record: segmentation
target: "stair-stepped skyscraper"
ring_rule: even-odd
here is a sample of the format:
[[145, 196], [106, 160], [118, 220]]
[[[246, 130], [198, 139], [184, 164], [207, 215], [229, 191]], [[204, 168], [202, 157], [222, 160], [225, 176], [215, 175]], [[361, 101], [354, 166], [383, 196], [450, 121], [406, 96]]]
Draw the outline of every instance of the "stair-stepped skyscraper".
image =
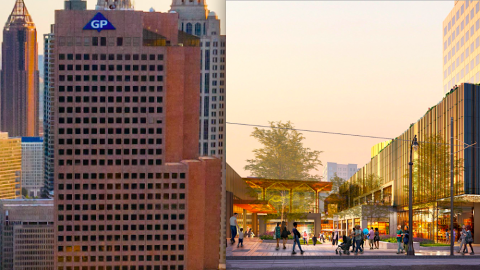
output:
[[226, 181], [225, 174], [226, 163], [225, 140], [226, 130], [225, 126], [226, 68], [226, 36], [221, 34], [220, 21], [214, 11], [208, 10], [205, 0], [172, 0], [171, 11], [178, 13], [179, 19], [178, 29], [201, 38], [201, 72], [200, 77], [201, 82], [199, 91], [200, 95], [199, 140], [199, 151], [200, 155], [208, 155], [222, 158], [222, 219], [221, 224], [222, 228], [220, 238], [220, 268], [225, 268], [225, 238], [226, 222], [225, 218], [226, 212]]
[[37, 36], [36, 28], [23, 0], [17, 0], [13, 9], [5, 25], [3, 32], [2, 55], [1, 85], [0, 100], [0, 130], [4, 132], [8, 132], [10, 137], [25, 136], [38, 136], [39, 130], [39, 82], [38, 59]]

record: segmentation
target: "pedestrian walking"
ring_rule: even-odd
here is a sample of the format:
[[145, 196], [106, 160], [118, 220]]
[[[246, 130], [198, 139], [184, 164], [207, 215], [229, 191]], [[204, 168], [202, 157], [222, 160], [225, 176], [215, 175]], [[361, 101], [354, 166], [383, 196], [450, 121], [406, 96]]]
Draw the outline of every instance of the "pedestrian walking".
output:
[[376, 249], [379, 249], [379, 240], [380, 240], [378, 228], [375, 228], [374, 240]]
[[297, 224], [295, 221], [293, 224], [294, 227], [292, 231], [293, 232], [294, 242], [293, 246], [292, 255], [296, 254], [295, 249], [295, 245], [298, 244], [298, 246], [301, 252], [302, 255], [304, 252], [301, 247], [300, 242], [299, 240], [301, 236], [299, 231], [297, 229]]
[[288, 231], [285, 225], [285, 222], [284, 224], [283, 222], [282, 227], [281, 237], [283, 241], [283, 249], [286, 249], [286, 244], [288, 237], [288, 235], [292, 234]]
[[308, 245], [308, 235], [306, 231], [304, 231], [303, 236], [304, 244]]
[[375, 234], [373, 226], [372, 228], [371, 226], [368, 237], [370, 249], [373, 250], [374, 248], [374, 240]]
[[458, 253], [463, 252], [463, 249], [462, 248], [466, 246], [465, 239], [466, 233], [466, 229], [464, 224], [462, 227], [462, 231], [460, 232], [460, 236], [458, 242], [460, 242], [460, 246], [457, 252]]
[[277, 222], [277, 226], [275, 228], [274, 232], [277, 242], [276, 250], [279, 250], [279, 244], [281, 236], [281, 231], [280, 222]]
[[398, 245], [397, 254], [403, 253], [404, 251], [402, 243], [403, 233], [403, 231], [401, 229], [401, 225], [398, 225], [397, 228], [397, 234], [396, 232], [397, 241]]
[[350, 238], [352, 243], [352, 251], [350, 252], [354, 252], [355, 250], [356, 243], [355, 236], [356, 232], [356, 228], [354, 227], [350, 234]]
[[248, 230], [247, 234], [249, 238], [252, 237], [252, 228], [248, 228], [250, 229]]
[[314, 246], [315, 246], [317, 241], [317, 237], [314, 235], [313, 234], [312, 241]]
[[447, 229], [445, 232], [446, 239], [446, 243], [449, 243], [449, 233]]
[[244, 237], [243, 228], [240, 228], [239, 231], [239, 241], [237, 245], [237, 249], [241, 244], [241, 247], [243, 247], [243, 239]]
[[231, 241], [230, 241], [232, 245], [235, 243], [235, 239], [237, 232], [238, 223], [237, 222], [237, 218], [238, 214], [236, 213], [234, 213], [234, 214], [230, 219], [231, 238]]
[[356, 225], [355, 234], [355, 240], [356, 244], [355, 255], [359, 254], [358, 253], [358, 250], [360, 250], [360, 254], [363, 254], [363, 250], [362, 247], [361, 247], [364, 236], [364, 234], [359, 225]]
[[339, 236], [338, 231], [336, 228], [334, 232], [334, 236], [333, 240], [335, 245], [338, 245]]
[[471, 251], [470, 255], [474, 255], [473, 246], [472, 248], [473, 239], [471, 231], [471, 227], [472, 226], [468, 225], [466, 227], [465, 245], [465, 246], [462, 254], [467, 253], [468, 253], [468, 244], [470, 247]]
[[408, 253], [408, 249], [409, 235], [408, 226], [405, 226], [405, 228], [403, 240], [403, 244], [405, 252]]
[[333, 231], [332, 230], [331, 238], [332, 242], [332, 246], [336, 245], [335, 244], [335, 239], [334, 241], [335, 237], [334, 239], [335, 232]]

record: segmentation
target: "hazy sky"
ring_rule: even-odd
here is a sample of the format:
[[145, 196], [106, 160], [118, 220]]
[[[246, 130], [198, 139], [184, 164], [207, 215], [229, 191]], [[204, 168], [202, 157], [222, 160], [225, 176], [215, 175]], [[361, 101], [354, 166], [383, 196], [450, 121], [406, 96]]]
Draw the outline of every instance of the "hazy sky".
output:
[[[331, 2], [321, 1], [289, 2], [281, 1], [257, 2], [227, 1], [228, 57], [227, 121], [265, 125], [271, 120], [292, 121], [297, 128], [390, 137], [396, 137], [405, 131], [409, 125], [424, 115], [428, 108], [438, 103], [443, 98], [442, 77], [442, 22], [454, 5], [454, 1], [406, 1]], [[356, 163], [360, 168], [370, 161], [370, 147], [383, 140], [305, 133], [305, 146], [325, 152], [320, 155], [322, 162]], [[253, 128], [227, 125], [227, 161], [242, 177], [250, 174], [242, 169], [246, 164], [245, 160], [253, 157], [252, 150], [261, 146], [250, 135]], [[323, 175], [323, 167], [317, 173]]]
[[[54, 11], [60, 9], [64, 8], [64, 0], [24, 0], [26, 6], [33, 20], [36, 25], [38, 34], [39, 46], [43, 46], [43, 34], [50, 32], [50, 25], [54, 23]], [[168, 12], [169, 9], [172, 2], [171, 0], [134, 0], [135, 9], [147, 11], [152, 7], [159, 12]], [[206, 0], [208, 10], [215, 11], [222, 23], [221, 27], [222, 32], [225, 32], [225, 0]], [[0, 25], [3, 25], [7, 20], [15, 4], [16, 0], [0, 0]], [[94, 9], [97, 2], [97, 0], [87, 0], [87, 9]], [[0, 34], [0, 42], [4, 39]]]

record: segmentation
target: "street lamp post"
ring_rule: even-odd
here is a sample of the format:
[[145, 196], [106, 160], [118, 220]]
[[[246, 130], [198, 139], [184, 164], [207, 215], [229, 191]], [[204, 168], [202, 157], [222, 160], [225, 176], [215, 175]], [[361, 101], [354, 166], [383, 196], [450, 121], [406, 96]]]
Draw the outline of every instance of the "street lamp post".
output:
[[409, 227], [408, 225], [409, 231], [409, 235], [408, 248], [407, 255], [415, 255], [415, 253], [413, 245], [413, 185], [412, 181], [413, 159], [413, 150], [417, 150], [417, 149], [419, 145], [417, 141], [417, 136], [415, 135], [412, 141], [411, 146], [410, 152], [409, 173]]
[[454, 219], [453, 215], [454, 211], [454, 204], [453, 199], [454, 193], [453, 195], [454, 189], [454, 176], [453, 167], [454, 163], [453, 159], [454, 155], [453, 150], [453, 130], [454, 132], [453, 125], [453, 117], [451, 117], [451, 124], [450, 122], [451, 130], [451, 142], [450, 173], [451, 182], [450, 191], [450, 203], [451, 201], [450, 210], [451, 234], [450, 239], [451, 237], [450, 250], [450, 256], [454, 256], [454, 226]]

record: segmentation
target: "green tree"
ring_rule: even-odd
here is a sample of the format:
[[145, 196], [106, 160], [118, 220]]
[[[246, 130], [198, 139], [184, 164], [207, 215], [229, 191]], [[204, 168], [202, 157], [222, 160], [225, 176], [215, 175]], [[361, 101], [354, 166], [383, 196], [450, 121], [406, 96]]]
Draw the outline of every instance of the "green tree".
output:
[[254, 155], [254, 159], [248, 159], [245, 169], [251, 172], [253, 176], [269, 179], [300, 180], [320, 180], [321, 176], [309, 174], [312, 170], [316, 170], [319, 166], [323, 166], [318, 156], [323, 152], [312, 150], [303, 146], [303, 141], [305, 138], [302, 134], [295, 130], [290, 121], [284, 123], [283, 122], [270, 122], [271, 129], [263, 129], [255, 128], [251, 135], [259, 141], [263, 146], [263, 148], [253, 150]]
[[[318, 175], [309, 174], [311, 171], [315, 170], [322, 164], [318, 156], [323, 152], [312, 150], [303, 146], [303, 141], [305, 138], [301, 133], [295, 130], [293, 124], [289, 121], [285, 123], [273, 121], [269, 122], [271, 129], [265, 129], [255, 128], [251, 135], [259, 141], [264, 147], [253, 150], [254, 158], [246, 160], [248, 164], [244, 169], [250, 171], [253, 176], [268, 179], [291, 180], [305, 180], [318, 181], [322, 178]], [[300, 212], [306, 210], [298, 208], [304, 208], [311, 203], [304, 203], [309, 199], [308, 192], [300, 191], [294, 193], [292, 205], [296, 205], [297, 210], [290, 209], [290, 189], [277, 187], [277, 189], [272, 188], [268, 194], [267, 199], [276, 209], [280, 213], [282, 220], [286, 217], [296, 219], [302, 218]]]
[[[427, 212], [432, 218], [433, 224], [437, 224], [439, 213], [440, 215], [448, 204], [437, 203], [439, 199], [450, 198], [450, 169], [451, 165], [450, 152], [450, 144], [446, 142], [440, 134], [430, 136], [421, 142], [414, 161], [412, 171], [413, 197], [413, 202], [418, 210], [413, 210]], [[454, 194], [463, 191], [463, 182], [459, 180], [462, 175], [464, 169], [463, 165], [465, 161], [461, 158], [454, 158], [453, 162], [454, 186]], [[406, 172], [404, 176], [406, 180], [404, 187], [405, 200], [408, 204], [408, 194], [409, 188], [408, 184], [409, 174], [409, 168], [407, 167]]]

